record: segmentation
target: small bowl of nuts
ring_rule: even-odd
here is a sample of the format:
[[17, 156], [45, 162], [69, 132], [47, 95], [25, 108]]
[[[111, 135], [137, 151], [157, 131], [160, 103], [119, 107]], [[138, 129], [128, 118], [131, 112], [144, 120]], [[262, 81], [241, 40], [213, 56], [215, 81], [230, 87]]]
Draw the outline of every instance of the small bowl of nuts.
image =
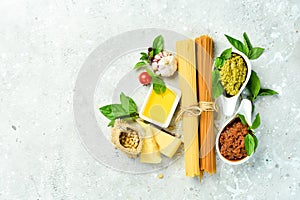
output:
[[127, 156], [131, 158], [137, 158], [142, 149], [142, 145], [143, 141], [142, 137], [139, 131], [122, 120], [118, 118], [115, 122], [114, 126], [111, 131], [111, 140], [115, 147], [119, 149], [124, 152]]

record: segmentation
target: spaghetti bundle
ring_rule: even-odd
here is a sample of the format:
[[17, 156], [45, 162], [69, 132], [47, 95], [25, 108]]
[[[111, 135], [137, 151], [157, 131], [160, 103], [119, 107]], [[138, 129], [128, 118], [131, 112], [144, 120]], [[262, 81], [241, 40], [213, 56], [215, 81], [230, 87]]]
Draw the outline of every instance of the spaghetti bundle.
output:
[[[212, 100], [211, 95], [212, 97], [212, 78], [211, 73], [213, 61], [213, 43], [212, 39], [208, 36], [201, 36], [195, 39], [196, 45], [196, 60], [198, 80], [198, 100], [201, 102], [211, 102]], [[216, 173], [216, 161], [214, 145], [213, 115], [213, 112], [203, 112], [200, 117], [200, 124], [199, 128], [200, 138], [200, 165], [201, 175], [204, 171], [210, 174]]]
[[[195, 44], [193, 40], [186, 40], [182, 41], [178, 41], [176, 44], [176, 49], [178, 64], [178, 71], [180, 83], [180, 87], [182, 94], [181, 107], [186, 107], [197, 104], [197, 86], [195, 62]], [[199, 149], [198, 126], [198, 121], [197, 117], [189, 116], [183, 116], [183, 123], [184, 144], [185, 156], [184, 154], [185, 162], [186, 176], [192, 177], [200, 175], [199, 156]]]

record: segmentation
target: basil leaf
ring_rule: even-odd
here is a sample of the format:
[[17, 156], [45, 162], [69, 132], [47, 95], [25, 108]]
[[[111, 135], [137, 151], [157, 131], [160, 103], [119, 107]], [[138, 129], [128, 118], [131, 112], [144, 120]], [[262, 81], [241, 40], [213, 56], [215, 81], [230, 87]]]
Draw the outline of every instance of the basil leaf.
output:
[[248, 55], [248, 50], [246, 46], [240, 41], [229, 36], [225, 34], [225, 36], [232, 45], [238, 50], [242, 52], [246, 55]]
[[260, 81], [255, 71], [252, 70], [251, 76], [249, 82], [247, 83], [247, 87], [252, 94], [252, 100], [255, 100], [258, 94], [259, 94], [260, 88]]
[[213, 87], [215, 85], [217, 85], [217, 84], [220, 80], [220, 71], [215, 69], [215, 70], [212, 71], [212, 83]]
[[136, 104], [133, 99], [128, 96], [127, 96], [122, 92], [120, 95], [120, 100], [121, 104], [112, 104], [104, 106], [100, 108], [99, 109], [102, 114], [107, 118], [111, 120], [108, 126], [113, 126], [116, 119], [121, 118], [119, 119], [133, 120], [137, 118], [138, 117], [137, 108]]
[[148, 56], [142, 56], [141, 55], [140, 60], [147, 62], [148, 62]]
[[137, 108], [136, 104], [133, 100], [133, 99], [127, 96], [122, 92], [120, 95], [120, 101], [123, 108], [128, 114], [136, 113], [137, 112]]
[[240, 114], [238, 114], [238, 116], [240, 119], [243, 125], [247, 125], [246, 119], [245, 119], [244, 115]]
[[258, 145], [258, 141], [257, 137], [253, 134], [250, 135], [253, 137], [255, 146], [254, 147], [254, 151], [255, 151]]
[[157, 75], [151, 70], [147, 68], [145, 68], [148, 74], [152, 77], [153, 89], [157, 94], [163, 94], [166, 90], [166, 86], [163, 80], [158, 77], [158, 75]]
[[212, 73], [212, 93], [213, 93], [212, 95], [214, 99], [218, 98], [223, 92], [224, 89], [223, 88], [220, 82], [220, 74], [219, 70], [213, 70]]
[[156, 75], [153, 71], [148, 68], [145, 68], [145, 69], [149, 75], [153, 78], [154, 77], [158, 77], [158, 75]]
[[136, 64], [134, 67], [134, 69], [138, 69], [139, 68], [147, 65], [147, 63], [143, 61], [141, 61], [137, 63]]
[[144, 52], [139, 53], [143, 56], [148, 56], [148, 54]]
[[219, 57], [218, 56], [215, 60], [215, 66], [220, 69], [224, 64], [225, 60]]
[[231, 48], [224, 50], [221, 55], [220, 57], [226, 60], [230, 58], [231, 58], [232, 48]]
[[246, 33], [245, 31], [243, 35], [244, 41], [244, 42], [247, 48], [250, 50], [253, 48], [251, 43], [249, 39], [247, 34]]
[[139, 53], [143, 56], [140, 57], [140, 60], [144, 61], [148, 63], [149, 62], [148, 55], [147, 53], [143, 52]]
[[224, 90], [223, 87], [220, 82], [216, 85], [216, 86], [212, 88], [213, 92], [213, 95], [212, 95], [214, 99], [218, 98], [219, 96], [223, 94]]
[[248, 56], [250, 60], [252, 60], [256, 59], [261, 56], [261, 55], [264, 51], [264, 48], [259, 47], [255, 47], [251, 49], [249, 53], [249, 56]]
[[153, 90], [158, 94], [163, 94], [166, 90], [166, 86], [164, 85], [153, 83]]
[[123, 108], [121, 104], [112, 104], [104, 106], [100, 108], [99, 107], [100, 112], [107, 118], [111, 120], [113, 120], [118, 117], [121, 116], [126, 115], [127, 113]]
[[150, 61], [154, 56], [154, 51], [152, 49], [149, 53], [148, 59], [149, 57]]
[[155, 92], [155, 93], [159, 94], [163, 94], [166, 90], [166, 86], [164, 82], [164, 81], [159, 78], [155, 76], [153, 78], [152, 76], [153, 89]]
[[260, 125], [260, 117], [259, 112], [256, 116], [256, 117], [252, 124], [251, 129], [257, 129]]
[[258, 96], [262, 96], [275, 95], [279, 93], [271, 89], [265, 89], [261, 88], [259, 92]]
[[154, 51], [154, 56], [162, 51], [164, 47], [164, 41], [162, 35], [157, 36], [155, 39], [154, 39], [152, 47]]
[[247, 152], [247, 155], [250, 156], [254, 151], [255, 147], [255, 143], [254, 139], [251, 134], [248, 133], [245, 137], [244, 140], [245, 148]]
[[109, 124], [108, 125], [109, 128], [110, 126], [113, 127], [115, 122], [115, 120], [111, 120]]

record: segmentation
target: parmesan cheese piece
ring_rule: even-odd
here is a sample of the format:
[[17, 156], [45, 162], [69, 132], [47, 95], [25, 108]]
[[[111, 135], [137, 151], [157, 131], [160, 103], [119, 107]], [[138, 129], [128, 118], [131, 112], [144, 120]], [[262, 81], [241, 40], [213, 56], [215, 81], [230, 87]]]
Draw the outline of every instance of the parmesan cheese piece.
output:
[[172, 158], [178, 149], [181, 144], [181, 140], [162, 131], [156, 128], [155, 127], [145, 123], [140, 120], [137, 120], [137, 121], [142, 128], [146, 131], [147, 131], [147, 128], [150, 127], [151, 131], [154, 136], [154, 138], [159, 147], [159, 151], [164, 155], [170, 158]]
[[162, 159], [160, 155], [159, 148], [153, 136], [152, 130], [151, 129], [149, 125], [147, 128], [146, 126], [146, 132], [145, 137], [143, 141], [143, 144], [140, 156], [140, 162], [145, 163], [160, 163]]
[[166, 133], [152, 126], [151, 125], [152, 132], [154, 135], [154, 137], [159, 147], [159, 151], [164, 155], [170, 158], [172, 158], [177, 151], [179, 147], [181, 144], [181, 140]]

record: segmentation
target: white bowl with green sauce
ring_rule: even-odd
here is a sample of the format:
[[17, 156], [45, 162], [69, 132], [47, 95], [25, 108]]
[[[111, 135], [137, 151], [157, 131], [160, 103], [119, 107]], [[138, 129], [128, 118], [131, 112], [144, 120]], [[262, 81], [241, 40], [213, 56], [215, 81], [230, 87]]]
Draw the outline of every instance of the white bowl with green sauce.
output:
[[[224, 88], [225, 94], [222, 94], [220, 97], [221, 104], [223, 108], [223, 111], [226, 116], [232, 116], [234, 113], [239, 97], [246, 86], [250, 78], [252, 69], [250, 61], [246, 55], [241, 52], [237, 50], [232, 50], [232, 55], [236, 57], [234, 59], [230, 58], [228, 61], [227, 60], [222, 68], [223, 72], [221, 70], [221, 83]], [[241, 63], [241, 59], [243, 61], [246, 67], [246, 73]], [[224, 76], [222, 78], [222, 72]]]

